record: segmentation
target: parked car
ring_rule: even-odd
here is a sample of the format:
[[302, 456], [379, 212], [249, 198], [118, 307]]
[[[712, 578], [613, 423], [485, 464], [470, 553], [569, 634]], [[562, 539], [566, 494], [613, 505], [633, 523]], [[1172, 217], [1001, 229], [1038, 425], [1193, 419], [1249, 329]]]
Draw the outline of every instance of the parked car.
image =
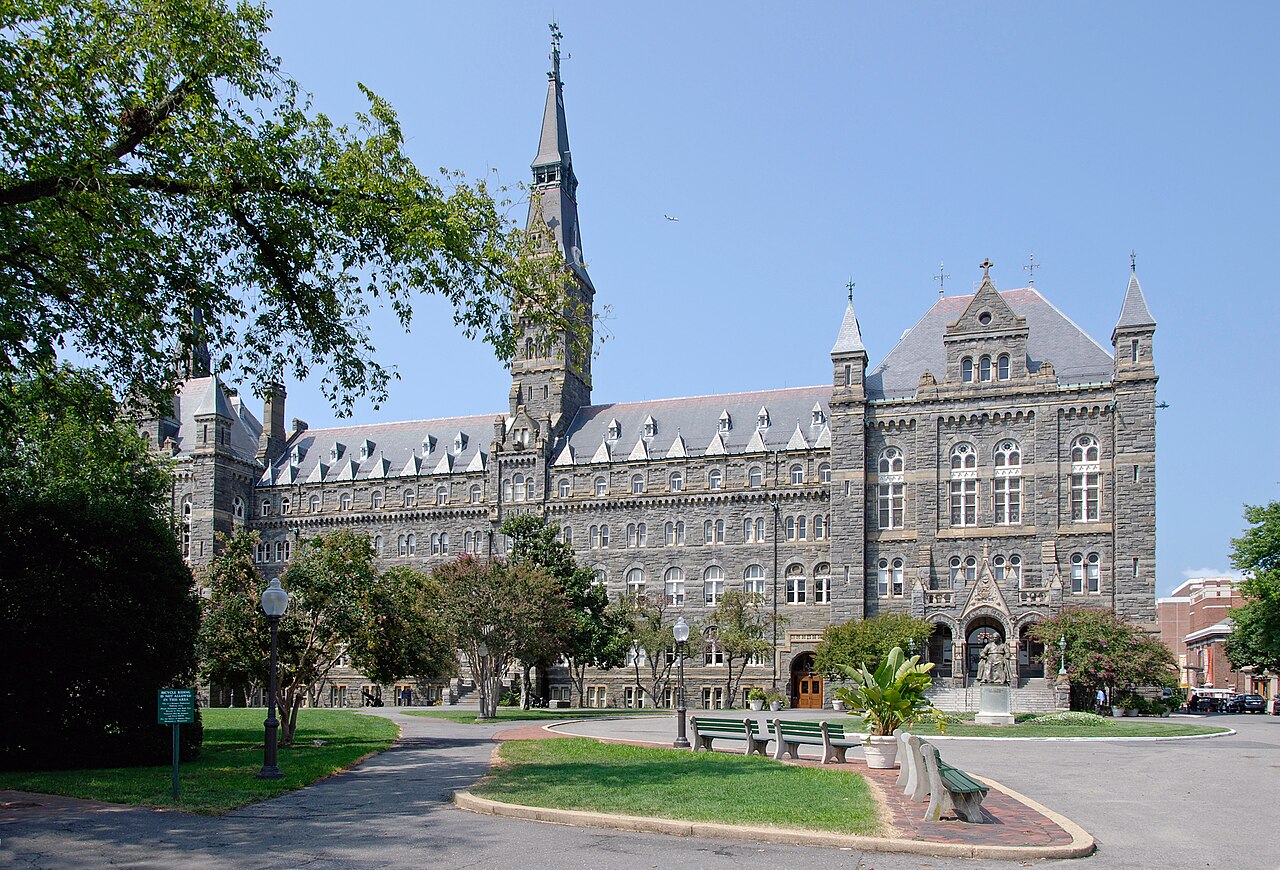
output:
[[1270, 711], [1272, 715], [1280, 715], [1280, 695], [1277, 695], [1271, 699], [1271, 704]]
[[1243, 709], [1243, 696], [1239, 695], [1234, 695], [1222, 699], [1220, 709], [1221, 712], [1228, 713], [1240, 713]]
[[1240, 696], [1241, 702], [1241, 711], [1247, 713], [1266, 713], [1266, 699], [1259, 695], [1251, 694]]

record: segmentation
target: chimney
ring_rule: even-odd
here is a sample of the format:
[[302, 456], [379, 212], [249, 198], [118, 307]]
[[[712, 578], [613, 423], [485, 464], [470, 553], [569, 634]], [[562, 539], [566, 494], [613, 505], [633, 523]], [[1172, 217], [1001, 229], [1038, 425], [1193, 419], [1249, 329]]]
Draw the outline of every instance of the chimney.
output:
[[257, 459], [269, 465], [283, 452], [286, 443], [285, 422], [285, 408], [286, 390], [282, 383], [273, 383], [266, 388], [264, 399], [263, 428], [260, 437], [257, 453]]

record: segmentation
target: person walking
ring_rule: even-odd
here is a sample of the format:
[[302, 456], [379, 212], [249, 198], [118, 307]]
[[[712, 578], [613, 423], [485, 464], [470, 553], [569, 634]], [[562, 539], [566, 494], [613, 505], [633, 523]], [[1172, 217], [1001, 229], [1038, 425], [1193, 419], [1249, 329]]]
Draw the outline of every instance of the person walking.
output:
[[1097, 689], [1096, 696], [1096, 711], [1098, 715], [1105, 715], [1106, 705], [1106, 695], [1104, 690], [1101, 686]]

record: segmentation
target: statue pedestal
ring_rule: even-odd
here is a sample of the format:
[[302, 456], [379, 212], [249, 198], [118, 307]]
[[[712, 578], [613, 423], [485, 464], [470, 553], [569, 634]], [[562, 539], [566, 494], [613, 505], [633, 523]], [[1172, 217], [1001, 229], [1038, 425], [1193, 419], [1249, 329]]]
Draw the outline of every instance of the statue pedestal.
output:
[[1010, 688], [1005, 685], [985, 685], [980, 685], [980, 699], [979, 710], [975, 718], [976, 724], [989, 725], [1014, 725], [1014, 717], [1010, 710]]

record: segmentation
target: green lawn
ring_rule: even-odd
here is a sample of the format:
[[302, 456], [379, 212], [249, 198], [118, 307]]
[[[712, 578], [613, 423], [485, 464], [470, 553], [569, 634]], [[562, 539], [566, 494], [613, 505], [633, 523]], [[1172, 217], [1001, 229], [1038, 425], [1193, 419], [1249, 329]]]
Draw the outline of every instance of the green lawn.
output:
[[[294, 746], [279, 749], [279, 766], [285, 777], [279, 780], [259, 780], [254, 776], [262, 767], [265, 709], [202, 708], [204, 730], [203, 752], [197, 760], [180, 766], [181, 798], [178, 807], [198, 813], [217, 814], [296, 789], [349, 767], [365, 754], [386, 749], [398, 736], [398, 726], [386, 719], [337, 710], [301, 710]], [[115, 803], [174, 807], [171, 797], [171, 763], [153, 767], [37, 772], [0, 772], [0, 788], [62, 795]], [[314, 746], [312, 740], [325, 740], [328, 745]]]
[[445, 708], [415, 709], [410, 710], [401, 708], [398, 712], [413, 716], [443, 719], [462, 724], [482, 724], [527, 721], [557, 721], [587, 718], [631, 716], [673, 716], [673, 710], [642, 710], [601, 708], [581, 709], [541, 709], [522, 710], [518, 708], [498, 708], [496, 719], [478, 720], [475, 711]]
[[[1229, 729], [1221, 727], [1194, 725], [1153, 718], [1145, 719], [1105, 719], [1100, 725], [1090, 726], [1064, 724], [1038, 723], [1020, 713], [1015, 724], [1006, 726], [980, 725], [973, 722], [973, 713], [962, 714], [967, 721], [948, 723], [944, 732], [948, 736], [1021, 737], [1169, 737], [1223, 733]], [[927, 736], [940, 733], [931, 722], [918, 722], [909, 729], [914, 733]], [[850, 717], [844, 724], [857, 730], [861, 727], [858, 717]]]
[[757, 757], [600, 743], [586, 738], [505, 742], [500, 748], [501, 763], [474, 793], [485, 798], [522, 805], [735, 824], [768, 825], [867, 835], [881, 834], [877, 803], [862, 776], [849, 769], [835, 770], [793, 766]]

